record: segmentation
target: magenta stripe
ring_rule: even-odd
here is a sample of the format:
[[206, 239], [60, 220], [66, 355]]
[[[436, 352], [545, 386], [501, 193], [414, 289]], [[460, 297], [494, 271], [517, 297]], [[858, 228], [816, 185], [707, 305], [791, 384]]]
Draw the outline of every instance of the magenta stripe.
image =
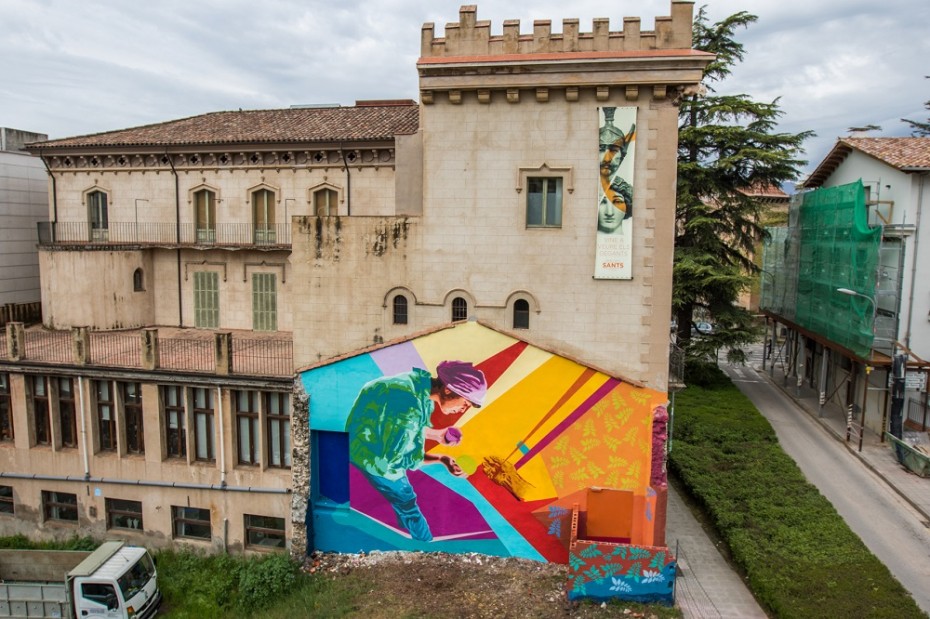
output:
[[606, 396], [610, 391], [621, 383], [617, 379], [609, 378], [605, 383], [590, 396], [585, 401], [532, 448], [516, 463], [515, 468], [520, 468], [525, 464], [533, 457], [557, 438], [563, 432], [585, 414], [598, 402]]

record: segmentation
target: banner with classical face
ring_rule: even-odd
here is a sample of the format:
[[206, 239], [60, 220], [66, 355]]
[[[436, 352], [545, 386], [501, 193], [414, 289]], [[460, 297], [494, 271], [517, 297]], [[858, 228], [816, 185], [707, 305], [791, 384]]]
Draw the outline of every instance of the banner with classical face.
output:
[[606, 107], [599, 109], [599, 175], [595, 270], [594, 275], [595, 279], [632, 279], [633, 202], [633, 176], [635, 155], [636, 115], [637, 107]]

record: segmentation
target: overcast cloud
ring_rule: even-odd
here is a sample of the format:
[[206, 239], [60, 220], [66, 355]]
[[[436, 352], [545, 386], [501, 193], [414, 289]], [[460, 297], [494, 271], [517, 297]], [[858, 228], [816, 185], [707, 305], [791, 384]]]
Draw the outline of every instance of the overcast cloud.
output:
[[[0, 86], [0, 125], [48, 134], [53, 139], [165, 121], [218, 110], [274, 108], [313, 103], [353, 104], [356, 99], [418, 98], [416, 63], [422, 23], [435, 22], [439, 36], [445, 23], [457, 21], [461, 1], [443, 0], [198, 0], [0, 0], [0, 57], [4, 68]], [[924, 0], [766, 0], [758, 2], [710, 0], [705, 4], [712, 21], [744, 9], [759, 15], [759, 22], [738, 34], [747, 51], [746, 59], [717, 90], [724, 93], [744, 93], [766, 102], [780, 96], [783, 131], [814, 130], [818, 135], [807, 142], [808, 171], [850, 127], [876, 123], [884, 130], [869, 135], [901, 136], [911, 132], [899, 118], [928, 119], [923, 104], [930, 94], [930, 2]], [[478, 19], [492, 20], [492, 35], [501, 33], [503, 19], [521, 19], [521, 31], [531, 33], [533, 19], [551, 19], [557, 33], [564, 18], [580, 17], [581, 31], [590, 31], [593, 17], [610, 17], [612, 30], [621, 30], [623, 16], [641, 16], [643, 30], [652, 29], [655, 15], [669, 15], [670, 0], [613, 1], [498, 0], [478, 2]]]

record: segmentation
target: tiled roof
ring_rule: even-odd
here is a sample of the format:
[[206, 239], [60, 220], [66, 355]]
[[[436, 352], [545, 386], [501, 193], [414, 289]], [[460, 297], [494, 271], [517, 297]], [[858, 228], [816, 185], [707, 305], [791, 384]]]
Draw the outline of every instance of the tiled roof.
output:
[[820, 187], [850, 153], [854, 149], [871, 156], [897, 169], [930, 169], [930, 138], [920, 137], [859, 138], [847, 137], [839, 139], [831, 151], [802, 185], [806, 188]]
[[777, 185], [757, 183], [748, 189], [740, 191], [745, 195], [753, 197], [773, 199], [784, 200], [786, 201], [791, 197]]
[[294, 143], [372, 140], [388, 140], [399, 134], [412, 134], [418, 130], [418, 106], [412, 101], [363, 103], [353, 107], [300, 108], [214, 112], [192, 117], [155, 124], [90, 135], [33, 143], [29, 149], [50, 148], [204, 145], [264, 143]]

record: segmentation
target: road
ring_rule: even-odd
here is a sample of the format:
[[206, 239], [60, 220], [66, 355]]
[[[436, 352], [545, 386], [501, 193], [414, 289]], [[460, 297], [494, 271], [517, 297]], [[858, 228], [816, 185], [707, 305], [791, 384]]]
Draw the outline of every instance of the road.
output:
[[850, 527], [911, 594], [924, 611], [930, 613], [930, 531], [922, 521], [922, 515], [916, 511], [862, 463], [839, 442], [780, 390], [748, 366], [732, 366], [721, 362], [721, 367], [772, 424], [782, 447], [797, 463], [807, 478], [834, 506]]

